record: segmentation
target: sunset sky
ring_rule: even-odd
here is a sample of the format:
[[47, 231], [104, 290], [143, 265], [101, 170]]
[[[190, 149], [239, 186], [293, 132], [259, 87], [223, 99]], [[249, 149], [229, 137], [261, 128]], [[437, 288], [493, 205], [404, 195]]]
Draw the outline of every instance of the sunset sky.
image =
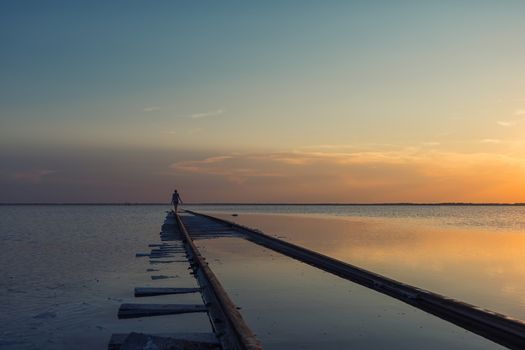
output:
[[175, 187], [186, 202], [525, 202], [525, 1], [449, 1], [83, 1], [2, 1], [0, 7], [0, 202], [166, 202]]

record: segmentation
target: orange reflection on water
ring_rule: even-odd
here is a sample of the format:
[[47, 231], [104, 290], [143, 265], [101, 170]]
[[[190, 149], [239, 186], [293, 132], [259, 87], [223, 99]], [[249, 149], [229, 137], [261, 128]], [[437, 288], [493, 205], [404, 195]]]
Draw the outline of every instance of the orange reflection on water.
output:
[[398, 280], [470, 303], [525, 320], [525, 234], [521, 232], [499, 230], [495, 231], [479, 228], [438, 225], [428, 220], [408, 219], [345, 218], [296, 215], [244, 214], [238, 217], [222, 216], [252, 227], [258, 228], [268, 233], [355, 265]]

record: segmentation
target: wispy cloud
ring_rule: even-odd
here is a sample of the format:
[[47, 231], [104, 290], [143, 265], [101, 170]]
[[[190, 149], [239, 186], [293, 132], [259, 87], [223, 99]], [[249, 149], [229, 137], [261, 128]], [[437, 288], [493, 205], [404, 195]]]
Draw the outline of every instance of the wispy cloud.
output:
[[149, 106], [151, 107], [147, 107], [142, 110], [147, 113], [162, 111], [160, 107], [153, 106]]
[[352, 144], [321, 144], [319, 145], [315, 145], [303, 146], [302, 149], [327, 149], [331, 150], [346, 149], [352, 149], [356, 148], [356, 145]]
[[188, 115], [187, 117], [193, 119], [200, 119], [210, 117], [220, 116], [220, 115], [224, 114], [224, 112], [221, 108], [217, 110], [204, 112], [200, 113], [196, 113]]
[[518, 122], [514, 120], [503, 121], [501, 120], [502, 121], [497, 121], [497, 124], [503, 127], [508, 127], [516, 125]]
[[[514, 126], [524, 121], [523, 118], [516, 118], [512, 119], [506, 120], [501, 120], [497, 121], [497, 124], [501, 126], [506, 127]], [[516, 117], [524, 117], [525, 115], [525, 109], [519, 109], [514, 111], [513, 115]]]
[[46, 177], [56, 172], [55, 170], [39, 169], [37, 170], [33, 170], [21, 172], [15, 172], [12, 176], [15, 181], [27, 183], [32, 183], [34, 184], [39, 183]]
[[262, 159], [258, 155], [225, 155], [210, 157], [201, 160], [183, 161], [174, 163], [170, 167], [171, 171], [177, 173], [184, 173], [210, 175], [223, 177], [233, 183], [243, 183], [250, 179], [269, 177], [278, 177], [283, 175], [276, 170], [264, 170], [258, 162]]
[[350, 151], [355, 152], [359, 150], [370, 150], [385, 149], [385, 148], [394, 149], [404, 147], [397, 144], [387, 143], [383, 143], [365, 142], [367, 143], [351, 144], [324, 144], [301, 146], [295, 151], [300, 152], [304, 151], [309, 152], [317, 151], [326, 152], [348, 152]]
[[502, 141], [499, 139], [486, 138], [481, 140], [482, 143], [497, 144], [501, 143]]
[[[443, 152], [432, 148], [425, 151], [341, 152], [306, 151], [240, 154], [229, 154], [201, 159], [176, 162], [171, 165], [168, 173], [187, 177], [188, 181], [216, 181], [209, 178], [221, 179], [228, 181], [222, 185], [229, 189], [230, 198], [242, 198], [249, 193], [256, 194], [262, 198], [286, 200], [291, 198], [307, 201], [316, 198], [338, 201], [454, 201], [515, 201], [525, 193], [525, 185], [519, 181], [525, 174], [525, 163], [522, 158], [486, 153], [465, 153]], [[485, 143], [496, 143], [495, 139], [485, 139]]]

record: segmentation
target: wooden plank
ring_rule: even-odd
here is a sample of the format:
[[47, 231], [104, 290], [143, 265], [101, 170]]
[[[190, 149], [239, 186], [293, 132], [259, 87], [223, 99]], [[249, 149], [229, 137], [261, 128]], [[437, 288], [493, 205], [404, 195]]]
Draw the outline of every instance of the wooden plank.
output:
[[160, 295], [177, 294], [194, 293], [200, 291], [200, 288], [171, 288], [165, 287], [167, 288], [144, 287], [135, 288], [134, 293], [135, 297], [143, 297]]
[[154, 275], [150, 277], [153, 280], [167, 279], [172, 278], [176, 278], [176, 276], [157, 275]]
[[137, 304], [125, 303], [120, 306], [118, 313], [118, 319], [133, 318], [166, 315], [188, 313], [203, 312], [207, 312], [207, 307], [202, 304]]
[[186, 250], [182, 247], [177, 247], [167, 246], [165, 247], [153, 247], [151, 251], [153, 252], [166, 251], [184, 251]]
[[[195, 343], [200, 343], [208, 345], [219, 345], [217, 338], [213, 333], [168, 333], [166, 334], [162, 333], [160, 334], [152, 334], [147, 336], [156, 337], [160, 337]], [[108, 344], [108, 350], [120, 350], [123, 344], [131, 333], [113, 333]], [[200, 347], [198, 348], [194, 347], [197, 349], [201, 349]]]
[[154, 260], [149, 260], [150, 264], [163, 264], [172, 263], [189, 262], [186, 260]]
[[164, 251], [155, 251], [150, 253], [150, 256], [163, 255], [171, 255], [184, 253], [185, 252], [180, 252]]
[[163, 250], [152, 250], [150, 254], [167, 254], [169, 253], [178, 254], [187, 252], [184, 250], [180, 250], [167, 249]]
[[164, 256], [169, 255], [174, 256], [176, 256], [174, 255], [178, 253], [171, 253], [165, 252], [167, 253], [151, 253], [150, 256]]
[[176, 215], [174, 215], [177, 221], [178, 228], [184, 237], [190, 259], [194, 262], [191, 267], [201, 287], [204, 298], [210, 305], [209, 315], [215, 331], [220, 336], [221, 345], [223, 349], [241, 350], [262, 350], [262, 345], [257, 337], [248, 327], [235, 305], [229, 297], [217, 278], [213, 273], [192, 240], [180, 218]]

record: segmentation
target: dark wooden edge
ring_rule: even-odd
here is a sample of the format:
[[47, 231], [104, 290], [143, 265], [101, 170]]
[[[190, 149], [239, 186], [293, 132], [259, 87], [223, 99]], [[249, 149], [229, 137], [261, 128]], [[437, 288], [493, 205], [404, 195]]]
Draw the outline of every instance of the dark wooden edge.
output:
[[184, 294], [188, 294], [200, 292], [201, 288], [187, 287], [183, 288], [163, 287], [136, 287], [134, 290], [134, 296], [138, 298], [143, 297], [157, 296], [164, 295]]
[[[215, 345], [220, 346], [218, 341], [213, 333], [178, 333], [168, 334], [162, 333], [160, 334], [149, 334], [146, 336], [169, 338], [179, 341], [194, 343], [198, 345], [201, 344], [210, 345]], [[126, 339], [131, 333], [113, 333], [108, 344], [108, 350], [120, 350], [123, 344]]]
[[188, 247], [188, 251], [192, 263], [191, 265], [197, 278], [202, 280], [201, 286], [203, 294], [211, 298], [210, 312], [213, 313], [214, 308], [218, 309], [222, 315], [220, 318], [211, 320], [215, 328], [219, 328], [225, 331], [229, 336], [225, 337], [218, 334], [224, 349], [259, 350], [263, 349], [262, 344], [243, 319], [236, 306], [231, 300], [219, 281], [206, 262], [195, 245], [178, 215], [175, 215], [178, 226]]

